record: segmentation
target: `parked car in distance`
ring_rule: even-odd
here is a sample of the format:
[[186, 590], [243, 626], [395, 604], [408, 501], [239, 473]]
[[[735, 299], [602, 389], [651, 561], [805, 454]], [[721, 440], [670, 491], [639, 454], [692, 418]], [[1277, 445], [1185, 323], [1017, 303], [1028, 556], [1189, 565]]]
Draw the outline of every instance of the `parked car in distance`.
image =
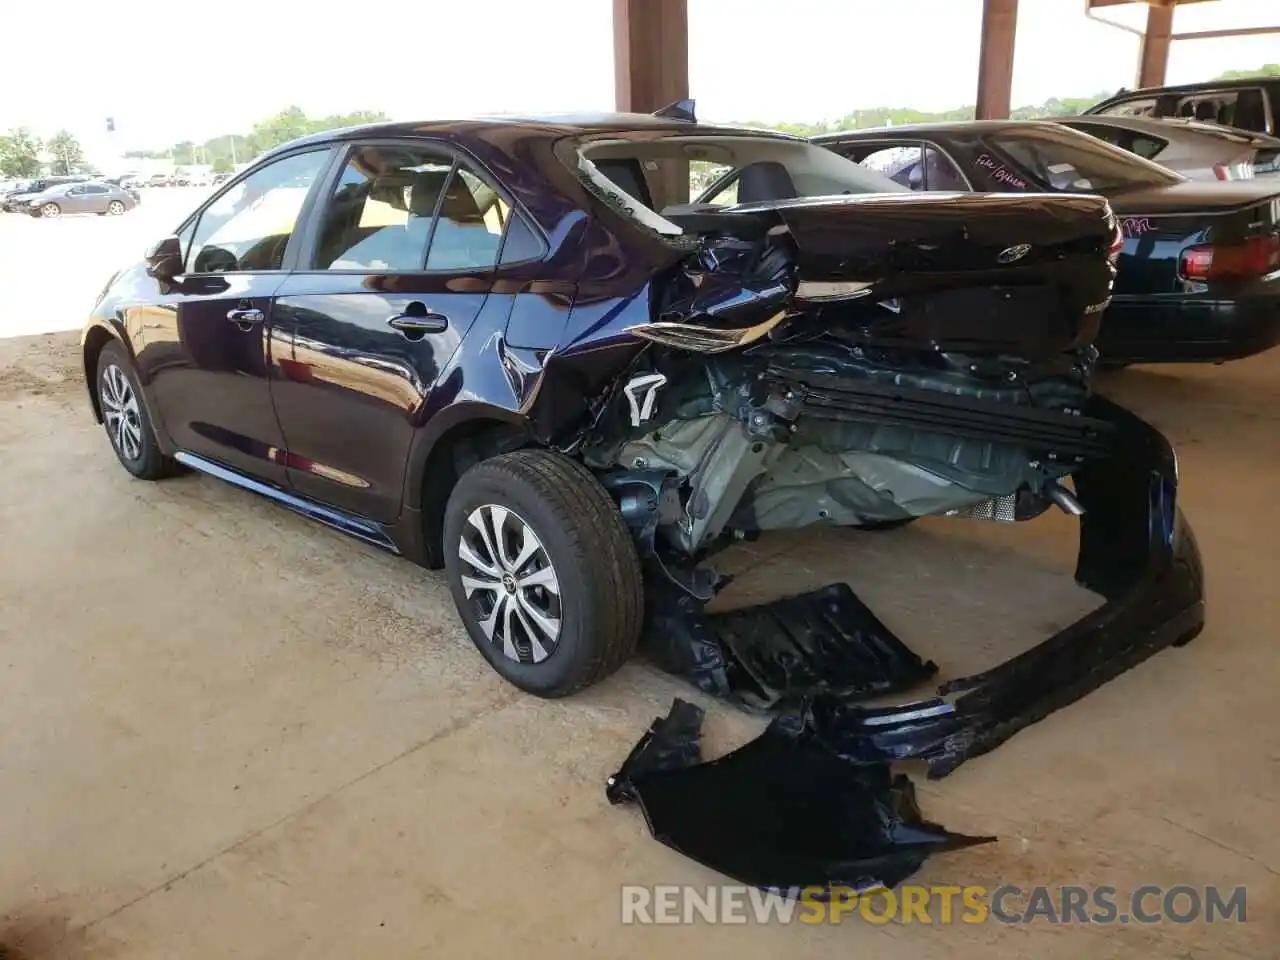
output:
[[823, 145], [917, 190], [967, 190], [1025, 194], [1092, 193], [1107, 197], [1124, 232], [1114, 293], [1096, 345], [1109, 365], [1145, 362], [1225, 361], [1257, 354], [1280, 343], [1280, 178], [1209, 183], [1197, 182], [1089, 135], [1050, 121], [959, 121], [830, 134], [815, 139]]
[[1122, 90], [1085, 111], [1085, 115], [1167, 117], [1198, 120], [1273, 135], [1280, 135], [1280, 77], [1256, 77], [1244, 79]]
[[137, 194], [118, 186], [99, 181], [54, 185], [37, 194], [27, 196], [23, 201], [22, 211], [36, 217], [52, 219], [67, 214], [93, 214], [118, 216], [135, 207], [138, 202]]
[[80, 175], [50, 175], [22, 181], [0, 201], [0, 209], [9, 212], [26, 212], [26, 201], [47, 189], [60, 185], [77, 183], [85, 181], [87, 177]]
[[1158, 163], [1193, 180], [1238, 180], [1259, 177], [1280, 177], [1280, 139], [1263, 134], [1197, 121], [1171, 118], [1159, 119], [1142, 116], [1099, 116], [1052, 118], [1056, 122], [1096, 137], [1144, 158]]

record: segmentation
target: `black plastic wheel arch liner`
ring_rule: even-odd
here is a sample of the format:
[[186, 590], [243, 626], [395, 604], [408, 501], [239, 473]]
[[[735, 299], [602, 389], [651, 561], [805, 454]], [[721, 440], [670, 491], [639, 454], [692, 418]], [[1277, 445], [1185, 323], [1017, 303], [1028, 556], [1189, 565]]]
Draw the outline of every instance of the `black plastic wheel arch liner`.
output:
[[984, 672], [944, 683], [935, 698], [886, 708], [868, 708], [819, 694], [788, 722], [805, 725], [825, 745], [849, 759], [864, 762], [912, 758], [928, 760], [930, 778], [943, 777], [967, 759], [988, 752], [1025, 727], [1070, 704], [1164, 648], [1188, 642], [1201, 632], [1205, 623], [1204, 575], [1197, 541], [1176, 503], [1178, 475], [1175, 454], [1165, 438], [1149, 424], [1103, 397], [1092, 398], [1086, 413], [1117, 425], [1117, 444], [1112, 457], [1091, 462], [1073, 475], [1077, 496], [1084, 508], [1076, 580], [1106, 598], [1107, 603], [1031, 649]]
[[704, 692], [731, 700], [748, 711], [759, 712], [790, 706], [817, 692], [848, 698], [863, 698], [908, 690], [935, 675], [938, 666], [912, 652], [845, 584], [839, 583], [760, 605], [713, 614], [703, 613], [701, 601], [659, 580], [650, 584], [643, 650], [664, 670], [686, 677]]
[[826, 749], [807, 728], [777, 718], [760, 737], [716, 760], [700, 763], [698, 741], [703, 711], [677, 699], [667, 717], [656, 720], [607, 786], [607, 796], [612, 803], [639, 802], [653, 836], [663, 844], [742, 883], [794, 896], [802, 890], [863, 890], [894, 886], [913, 873], [930, 854], [988, 842], [995, 838], [958, 835], [923, 819], [909, 778], [891, 774], [888, 763], [854, 763]]

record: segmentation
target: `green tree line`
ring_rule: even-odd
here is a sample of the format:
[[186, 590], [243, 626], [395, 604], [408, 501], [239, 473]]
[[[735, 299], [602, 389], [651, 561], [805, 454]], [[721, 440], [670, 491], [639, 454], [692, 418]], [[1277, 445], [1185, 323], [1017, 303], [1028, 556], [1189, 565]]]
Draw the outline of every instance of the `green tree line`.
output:
[[[128, 158], [170, 158], [178, 165], [209, 164], [218, 172], [229, 172], [235, 164], [246, 162], [263, 152], [304, 135], [347, 126], [387, 120], [384, 112], [367, 110], [309, 118], [300, 107], [292, 106], [258, 122], [246, 133], [228, 133], [202, 142], [182, 141], [164, 149], [129, 151], [124, 156]], [[79, 143], [69, 131], [60, 130], [44, 144], [26, 128], [15, 128], [0, 137], [0, 175], [8, 177], [31, 177], [41, 173], [40, 153], [45, 150], [53, 156], [53, 173], [90, 172]], [[840, 130], [939, 121], [972, 120], [976, 109], [971, 105], [938, 112], [921, 111], [906, 107], [881, 107], [856, 110], [833, 120], [814, 123], [789, 122], [751, 124], [809, 136]], [[1105, 91], [1088, 98], [1050, 98], [1041, 104], [1016, 107], [1010, 114], [1013, 120], [1079, 114], [1111, 92]], [[1214, 80], [1235, 80], [1256, 77], [1280, 77], [1280, 63], [1270, 63], [1251, 70], [1233, 70], [1222, 73]]]
[[259, 121], [246, 133], [223, 134], [200, 143], [181, 141], [165, 149], [129, 151], [123, 155], [127, 158], [172, 158], [177, 166], [210, 164], [216, 172], [229, 172], [235, 164], [247, 162], [263, 152], [307, 134], [349, 126], [387, 120], [385, 112], [364, 110], [313, 118], [296, 106], [291, 106], [279, 113]]
[[8, 177], [33, 177], [39, 175], [42, 169], [40, 154], [46, 150], [52, 157], [52, 173], [60, 175], [75, 173], [93, 173], [91, 167], [86, 163], [81, 146], [74, 136], [66, 130], [60, 130], [44, 143], [24, 127], [18, 127], [0, 137], [0, 175]]

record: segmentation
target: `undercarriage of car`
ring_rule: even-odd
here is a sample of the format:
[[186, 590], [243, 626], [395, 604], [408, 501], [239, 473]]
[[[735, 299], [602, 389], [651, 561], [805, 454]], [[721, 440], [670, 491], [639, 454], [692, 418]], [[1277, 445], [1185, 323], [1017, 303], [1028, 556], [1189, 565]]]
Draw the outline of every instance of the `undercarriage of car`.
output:
[[[887, 298], [874, 283], [829, 284], [810, 300], [786, 233], [782, 242], [708, 241], [662, 301], [655, 323], [634, 332], [652, 342], [610, 394], [576, 451], [614, 497], [646, 568], [647, 620], [642, 647], [658, 665], [748, 709], [782, 713], [832, 701], [855, 753], [929, 758], [933, 775], [943, 774], [1162, 648], [1192, 638], [1203, 625], [1203, 582], [1195, 540], [1176, 509], [1177, 459], [1157, 430], [1090, 390], [1097, 355], [1086, 327], [1098, 301], [1080, 304], [1080, 328], [1032, 307], [1052, 283], [979, 289], [909, 289]], [[938, 669], [916, 656], [842, 584], [755, 608], [710, 615], [702, 609], [728, 581], [713, 569], [716, 550], [768, 532], [819, 525], [883, 530], [929, 516], [1007, 523], [1029, 521], [1055, 507], [1081, 521], [1077, 579], [1107, 601], [1100, 609], [1023, 654], [977, 677], [948, 681], [933, 698], [873, 716], [849, 705], [869, 695], [910, 690]]]

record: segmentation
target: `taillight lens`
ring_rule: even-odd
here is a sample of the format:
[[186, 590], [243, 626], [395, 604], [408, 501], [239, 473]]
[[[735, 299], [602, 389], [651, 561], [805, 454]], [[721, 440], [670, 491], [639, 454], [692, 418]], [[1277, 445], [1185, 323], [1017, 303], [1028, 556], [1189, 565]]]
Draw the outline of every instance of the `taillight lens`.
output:
[[1280, 269], [1280, 232], [1251, 238], [1241, 244], [1223, 245], [1206, 244], [1187, 248], [1182, 254], [1180, 262], [1180, 275], [1187, 280], [1204, 280], [1238, 279], [1259, 277]]
[[1228, 181], [1252, 179], [1255, 174], [1253, 162], [1244, 161], [1232, 164], [1218, 163], [1213, 165], [1213, 170], [1216, 178], [1221, 181]]
[[1113, 223], [1113, 232], [1108, 254], [1109, 258], [1112, 263], [1116, 262], [1123, 248], [1125, 241], [1125, 236], [1119, 221]]

